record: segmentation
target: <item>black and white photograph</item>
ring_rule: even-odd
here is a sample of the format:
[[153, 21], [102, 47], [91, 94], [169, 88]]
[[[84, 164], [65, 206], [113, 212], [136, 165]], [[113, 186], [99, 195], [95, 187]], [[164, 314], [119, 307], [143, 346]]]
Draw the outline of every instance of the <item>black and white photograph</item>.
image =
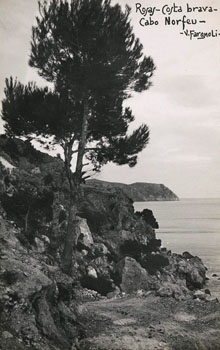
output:
[[41, 0], [0, 0], [0, 350], [220, 350], [220, 80], [220, 4], [217, 0]]

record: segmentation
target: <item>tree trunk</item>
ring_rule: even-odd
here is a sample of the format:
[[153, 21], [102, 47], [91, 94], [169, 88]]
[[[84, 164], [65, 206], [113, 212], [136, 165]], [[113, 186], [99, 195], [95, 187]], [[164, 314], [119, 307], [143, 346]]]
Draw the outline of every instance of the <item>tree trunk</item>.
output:
[[82, 172], [83, 158], [85, 152], [85, 148], [87, 140], [88, 125], [89, 113], [88, 98], [86, 95], [84, 98], [84, 104], [83, 119], [81, 137], [79, 142], [77, 160], [75, 173], [76, 177], [76, 181], [80, 186]]
[[80, 234], [79, 221], [78, 217], [77, 216], [77, 209], [76, 205], [72, 204], [69, 209], [68, 221], [66, 237], [65, 242], [64, 249], [62, 257], [62, 269], [65, 273], [70, 274], [72, 270], [72, 266], [73, 254], [76, 248], [78, 238]]
[[24, 226], [24, 230], [25, 234], [27, 234], [28, 226], [28, 221], [30, 210], [30, 206], [29, 206], [26, 214], [24, 220], [25, 222]]
[[70, 154], [69, 152], [70, 150], [65, 153], [65, 163], [67, 175], [69, 181], [70, 187], [70, 201], [68, 221], [67, 230], [64, 249], [62, 257], [62, 270], [66, 273], [70, 274], [72, 269], [73, 253], [76, 248], [78, 238], [80, 234], [79, 222], [79, 218], [77, 216], [77, 205], [82, 195], [80, 186], [82, 173], [83, 158], [86, 144], [87, 140], [88, 124], [89, 111], [88, 106], [88, 100], [87, 96], [84, 100], [84, 107], [82, 127], [81, 136], [78, 147], [78, 151], [76, 167], [74, 177], [71, 171], [71, 163], [72, 157], [66, 157]]

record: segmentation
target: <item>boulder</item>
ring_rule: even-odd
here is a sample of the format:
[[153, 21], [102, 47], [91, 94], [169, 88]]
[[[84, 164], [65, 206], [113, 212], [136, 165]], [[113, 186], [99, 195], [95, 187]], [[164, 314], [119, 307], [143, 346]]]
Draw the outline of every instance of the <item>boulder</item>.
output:
[[120, 293], [120, 289], [116, 286], [114, 291], [108, 293], [107, 296], [108, 299], [115, 299], [119, 297], [121, 292]]
[[3, 331], [1, 335], [3, 337], [1, 338], [8, 339], [9, 339], [13, 338], [13, 336], [10, 332], [6, 331]]
[[116, 280], [121, 289], [121, 291], [127, 293], [131, 293], [136, 292], [136, 291], [141, 289], [145, 290], [149, 290], [152, 286], [152, 279], [153, 277], [149, 275], [145, 269], [141, 267], [141, 266], [135, 259], [128, 257], [126, 257], [120, 261], [116, 266], [115, 271]]
[[177, 270], [178, 274], [186, 276], [185, 277], [187, 282], [187, 286], [191, 289], [198, 288], [202, 288], [205, 283], [205, 281], [206, 275], [205, 277], [206, 270], [200, 258], [196, 257], [192, 258], [190, 258], [190, 260], [180, 260], [177, 266]]
[[159, 288], [159, 289], [156, 293], [156, 295], [163, 297], [172, 297], [173, 295], [173, 287], [172, 285], [167, 283], [168, 284], [165, 284]]
[[50, 244], [50, 240], [48, 236], [44, 235], [42, 235], [41, 238], [41, 240], [47, 244], [48, 246]]
[[83, 246], [84, 247], [90, 248], [93, 243], [94, 243], [92, 235], [89, 227], [87, 223], [87, 220], [82, 218], [79, 218], [79, 223], [80, 233], [78, 241], [78, 245], [80, 242]]
[[99, 277], [97, 275], [97, 274], [96, 270], [91, 266], [88, 266], [87, 270], [88, 276], [95, 278]]
[[43, 265], [34, 257], [27, 255], [26, 251], [21, 245], [15, 235], [16, 231], [14, 227], [4, 220], [1, 220], [0, 225], [0, 238], [3, 243], [1, 246], [1, 250], [5, 257], [1, 262], [1, 267], [0, 278], [5, 284], [10, 286], [10, 294], [19, 299], [24, 298], [31, 299], [35, 293], [37, 293], [44, 289], [49, 288], [53, 283], [51, 279], [43, 272]]
[[105, 244], [101, 243], [94, 243], [93, 248], [92, 246], [92, 251], [94, 255], [94, 256], [99, 257], [109, 254], [111, 253], [109, 251]]
[[177, 280], [183, 280], [186, 282], [186, 286], [191, 290], [197, 289], [201, 289], [205, 285], [206, 277], [206, 269], [201, 259], [196, 256], [193, 256], [188, 252], [183, 255], [177, 254], [170, 254], [168, 252], [162, 254], [169, 259], [169, 265], [164, 268], [165, 272], [173, 276]]
[[[63, 302], [60, 302], [55, 309], [50, 305], [45, 297], [43, 297], [36, 300], [37, 317], [37, 323], [40, 328], [42, 333], [48, 338], [54, 342], [58, 345], [60, 345], [64, 348], [69, 348], [69, 339], [73, 338], [76, 334], [74, 324], [76, 319], [74, 314], [67, 308]], [[69, 338], [65, 337], [62, 331], [60, 331], [59, 326], [60, 320], [66, 333], [68, 332]], [[68, 327], [68, 322], [72, 322], [72, 327]], [[56, 317], [53, 317], [55, 313]]]
[[97, 273], [99, 277], [101, 276], [106, 277], [110, 277], [110, 276], [112, 272], [114, 267], [114, 263], [109, 260], [108, 257], [109, 256], [100, 256], [90, 261], [90, 265], [93, 266]]
[[102, 256], [97, 258], [90, 261], [89, 265], [86, 269], [86, 271], [81, 278], [81, 285], [85, 288], [91, 289], [96, 291], [102, 295], [106, 296], [107, 294], [108, 293], [114, 291], [115, 287], [112, 277], [113, 266], [114, 264], [113, 262], [109, 261], [107, 256]]
[[105, 296], [110, 292], [114, 291], [115, 287], [113, 280], [110, 279], [102, 276], [95, 278], [92, 276], [85, 275], [80, 280], [82, 287], [97, 292], [103, 296]]
[[187, 289], [182, 286], [182, 289], [180, 285], [172, 283], [163, 283], [161, 287], [157, 290], [156, 295], [160, 296], [161, 297], [173, 297], [177, 300], [181, 300], [185, 298], [185, 294], [187, 293]]
[[65, 302], [67, 302], [71, 300], [73, 296], [73, 288], [76, 282], [75, 279], [64, 273], [56, 266], [49, 266], [48, 268], [49, 272], [48, 274], [51, 280], [55, 283], [57, 296], [59, 300], [61, 300]]
[[10, 294], [14, 296], [15, 298], [19, 299], [26, 298], [30, 299], [34, 294], [39, 292], [44, 289], [49, 287], [54, 283], [41, 271], [41, 267], [35, 259], [31, 260], [32, 259], [27, 259], [24, 261], [19, 261], [14, 257], [10, 255], [10, 258], [2, 262], [2, 267], [3, 271], [2, 277], [6, 283], [10, 285]]
[[52, 317], [49, 306], [45, 297], [43, 297], [36, 300], [36, 306], [38, 311], [37, 314], [37, 321], [44, 335], [48, 336], [49, 338], [56, 337], [58, 332], [57, 328]]

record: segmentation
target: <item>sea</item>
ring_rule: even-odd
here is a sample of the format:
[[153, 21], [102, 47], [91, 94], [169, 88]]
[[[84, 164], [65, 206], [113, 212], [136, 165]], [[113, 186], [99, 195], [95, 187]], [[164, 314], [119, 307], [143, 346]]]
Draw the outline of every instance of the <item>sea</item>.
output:
[[190, 199], [191, 198], [184, 199], [184, 198], [179, 201], [135, 202], [134, 205], [136, 211], [141, 211], [146, 208], [152, 210], [155, 217], [159, 224], [159, 229], [156, 230], [156, 235], [162, 242], [162, 246], [165, 247], [175, 253], [182, 253], [186, 251], [201, 258], [208, 269], [207, 274], [208, 279], [207, 284], [213, 295], [217, 296], [220, 301], [220, 198]]

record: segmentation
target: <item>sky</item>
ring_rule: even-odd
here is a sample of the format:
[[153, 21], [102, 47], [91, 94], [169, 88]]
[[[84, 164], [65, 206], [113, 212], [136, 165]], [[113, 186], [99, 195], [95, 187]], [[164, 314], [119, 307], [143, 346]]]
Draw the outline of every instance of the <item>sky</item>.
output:
[[[168, 0], [153, 0], [149, 1], [119, 0], [123, 8], [126, 3], [131, 7], [131, 21], [135, 34], [140, 40], [143, 45], [144, 54], [152, 57], [157, 68], [152, 79], [153, 86], [147, 91], [132, 96], [125, 104], [131, 107], [135, 118], [131, 129], [145, 122], [150, 128], [150, 143], [138, 157], [138, 164], [133, 168], [109, 164], [103, 167], [101, 173], [96, 177], [103, 180], [128, 183], [141, 182], [162, 183], [169, 187], [180, 197], [209, 197], [220, 197], [220, 114], [220, 36], [199, 40], [195, 38], [191, 39], [182, 33], [181, 23], [177, 25], [165, 26], [165, 16], [161, 12], [163, 6], [167, 4], [171, 7], [175, 2], [177, 11], [181, 5], [182, 12], [172, 13], [171, 20], [181, 19], [185, 14], [188, 19], [207, 21], [196, 25], [186, 25], [185, 29], [206, 32], [213, 30], [214, 35], [220, 28], [220, 5], [217, 0], [180, 0], [176, 2]], [[35, 17], [38, 13], [37, 0], [0, 0], [0, 100], [4, 95], [4, 80], [11, 75], [24, 83], [34, 79], [39, 84], [45, 84], [39, 78], [35, 70], [28, 66], [28, 57], [30, 53], [31, 26], [35, 24]], [[139, 22], [141, 18], [145, 18], [141, 23], [149, 19], [149, 15], [143, 16], [144, 8], [155, 6], [161, 11], [156, 11], [150, 19], [159, 21], [158, 25], [141, 26]], [[186, 13], [187, 2], [190, 7], [207, 7], [205, 12]], [[219, 11], [209, 12], [211, 6]], [[142, 15], [138, 9], [138, 2], [141, 7]], [[2, 132], [2, 124], [0, 120], [0, 128]]]

